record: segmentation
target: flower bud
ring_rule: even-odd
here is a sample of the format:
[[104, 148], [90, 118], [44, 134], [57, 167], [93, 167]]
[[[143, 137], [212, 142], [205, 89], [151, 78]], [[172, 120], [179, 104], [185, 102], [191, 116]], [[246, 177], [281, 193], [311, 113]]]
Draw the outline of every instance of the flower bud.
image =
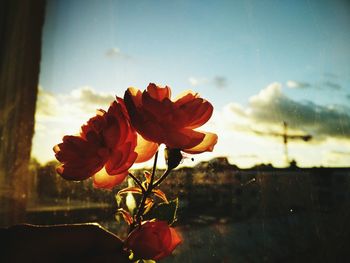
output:
[[126, 249], [131, 249], [134, 255], [134, 259], [146, 259], [159, 260], [171, 254], [177, 245], [181, 243], [181, 240], [177, 232], [164, 221], [145, 221], [138, 227], [133, 230], [126, 239], [125, 244]]
[[165, 157], [166, 163], [168, 167], [168, 170], [171, 170], [175, 168], [179, 165], [183, 158], [183, 156], [180, 150], [181, 149], [172, 149], [167, 147], [166, 149], [165, 147]]

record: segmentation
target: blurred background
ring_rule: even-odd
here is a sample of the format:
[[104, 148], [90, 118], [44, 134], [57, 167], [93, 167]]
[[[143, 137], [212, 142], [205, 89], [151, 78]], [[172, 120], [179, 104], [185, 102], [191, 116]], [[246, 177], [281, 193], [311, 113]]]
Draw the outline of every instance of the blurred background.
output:
[[[106, 109], [116, 96], [122, 97], [129, 86], [145, 89], [149, 82], [171, 86], [173, 99], [184, 90], [194, 90], [214, 105], [214, 117], [201, 129], [217, 133], [220, 139], [213, 152], [189, 156], [160, 188], [172, 198], [179, 197], [178, 220], [175, 224], [185, 240], [165, 262], [341, 262], [348, 254], [346, 246], [350, 240], [349, 215], [350, 191], [350, 4], [346, 1], [297, 1], [293, 2], [241, 0], [237, 1], [91, 1], [46, 0], [23, 4], [18, 1], [7, 1], [3, 8], [0, 32], [4, 39], [1, 47], [0, 110], [0, 225], [6, 226], [21, 222], [44, 224], [87, 222], [96, 221], [119, 235], [125, 235], [126, 224], [115, 219], [117, 204], [114, 194], [128, 182], [111, 192], [94, 189], [90, 180], [74, 183], [65, 181], [56, 174], [53, 147], [67, 134], [77, 134], [80, 128], [99, 108]], [[143, 167], [150, 169], [151, 162], [134, 167], [134, 173], [141, 176]], [[161, 158], [160, 168], [166, 167]]]

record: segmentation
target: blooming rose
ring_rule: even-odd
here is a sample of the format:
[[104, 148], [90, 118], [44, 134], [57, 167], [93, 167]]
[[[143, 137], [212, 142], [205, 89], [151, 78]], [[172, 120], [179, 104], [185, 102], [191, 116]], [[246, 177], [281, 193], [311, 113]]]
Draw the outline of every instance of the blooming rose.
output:
[[100, 188], [105, 188], [109, 189], [122, 182], [128, 174], [128, 170], [136, 160], [144, 161], [152, 157], [153, 153], [149, 154], [147, 151], [137, 153], [136, 144], [139, 143], [138, 149], [149, 148], [146, 141], [142, 138], [137, 138], [137, 134], [130, 124], [128, 115], [123, 100], [117, 97], [117, 101], [112, 102], [107, 112], [103, 110], [98, 110], [96, 116], [90, 119], [86, 124], [82, 126], [80, 134], [76, 136], [63, 136], [63, 142], [54, 147], [55, 156], [62, 164], [57, 168], [57, 172], [64, 178], [68, 180], [83, 180], [93, 176], [94, 178], [94, 186]]
[[199, 153], [212, 150], [217, 141], [217, 135], [212, 133], [193, 130], [208, 122], [213, 112], [213, 107], [209, 102], [204, 99], [200, 98], [198, 94], [190, 91], [186, 92], [173, 102], [171, 99], [171, 89], [167, 86], [163, 88], [151, 83], [144, 92], [134, 88], [130, 88], [125, 92], [124, 99], [132, 124], [138, 132], [146, 139], [154, 142], [158, 144], [164, 143], [168, 148], [179, 149], [188, 153]]
[[181, 243], [181, 240], [177, 232], [164, 221], [145, 221], [138, 227], [131, 232], [127, 238], [125, 242], [125, 247], [132, 250], [134, 254], [136, 259], [148, 259], [159, 260], [171, 254], [177, 245]]

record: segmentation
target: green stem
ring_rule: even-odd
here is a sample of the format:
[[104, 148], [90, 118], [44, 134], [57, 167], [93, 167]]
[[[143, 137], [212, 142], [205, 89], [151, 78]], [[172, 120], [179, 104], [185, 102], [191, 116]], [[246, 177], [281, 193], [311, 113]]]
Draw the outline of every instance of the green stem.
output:
[[158, 156], [158, 150], [155, 155], [154, 163], [153, 166], [151, 178], [150, 183], [148, 189], [153, 187], [153, 183], [155, 175], [156, 168]]
[[141, 202], [136, 215], [136, 222], [140, 224], [141, 222], [141, 218], [145, 208], [145, 203], [148, 196], [152, 193], [153, 187], [153, 183], [155, 175], [156, 168], [158, 156], [158, 150], [155, 155], [154, 161], [153, 168], [151, 176], [150, 182], [147, 189], [146, 190], [143, 194]]
[[160, 185], [166, 178], [170, 173], [171, 172], [171, 168], [170, 171], [168, 168], [161, 177], [153, 184], [153, 188], [154, 188]]
[[143, 187], [141, 182], [139, 182], [141, 181], [137, 179], [133, 174], [129, 173], [128, 175], [132, 178], [137, 185], [141, 188], [143, 194], [144, 193], [146, 192], [146, 189]]

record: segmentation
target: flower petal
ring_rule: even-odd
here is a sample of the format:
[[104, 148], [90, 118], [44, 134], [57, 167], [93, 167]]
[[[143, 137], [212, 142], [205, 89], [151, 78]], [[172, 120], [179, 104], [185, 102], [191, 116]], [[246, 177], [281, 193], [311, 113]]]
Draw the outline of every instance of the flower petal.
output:
[[61, 165], [56, 168], [57, 173], [61, 175], [64, 179], [72, 181], [77, 181], [84, 180], [92, 176], [97, 172], [103, 167], [103, 163], [98, 160], [90, 160], [92, 159], [82, 162], [75, 162], [74, 165], [70, 165], [71, 163]]
[[[146, 122], [153, 120], [153, 116], [146, 112], [142, 107], [142, 93], [138, 90], [134, 88], [129, 88], [125, 93], [124, 98], [124, 102], [128, 112], [131, 122], [134, 127], [139, 133], [143, 133], [143, 128], [147, 127]], [[144, 137], [146, 137], [145, 134]]]
[[171, 239], [170, 244], [159, 254], [153, 259], [158, 260], [159, 260], [166, 257], [170, 255], [175, 248], [182, 242], [182, 240], [179, 235], [174, 228], [170, 227], [169, 227]]
[[93, 138], [88, 138], [89, 136], [87, 135], [92, 134], [94, 134], [94, 138], [106, 125], [106, 120], [104, 116], [106, 112], [99, 110], [98, 112], [97, 110], [97, 115], [89, 119], [86, 124], [84, 124], [81, 128], [81, 133], [80, 133], [83, 139], [90, 140]]
[[120, 174], [114, 175], [110, 175], [107, 173], [105, 168], [104, 168], [94, 175], [93, 179], [93, 184], [95, 188], [110, 189], [111, 189], [115, 186], [123, 182], [127, 175], [128, 175], [128, 171], [125, 172]]
[[204, 99], [197, 97], [196, 99], [194, 96], [192, 100], [188, 100], [184, 103], [177, 107], [177, 111], [183, 112], [183, 114], [189, 117], [187, 119], [183, 119], [183, 128], [187, 128], [194, 129], [199, 127], [206, 123], [210, 118], [212, 114], [213, 110], [213, 106], [209, 102]]
[[116, 150], [114, 150], [110, 156], [110, 157], [106, 163], [105, 168], [108, 174], [113, 175], [123, 173], [131, 167], [137, 157], [137, 155], [132, 148], [132, 144], [129, 142], [120, 147]]
[[158, 149], [158, 144], [147, 140], [143, 138], [140, 134], [138, 134], [137, 139], [137, 145], [135, 149], [135, 151], [138, 155], [136, 160], [135, 163], [139, 163], [147, 161], [153, 157], [157, 151]]
[[54, 145], [55, 156], [57, 160], [64, 163], [69, 161], [73, 161], [77, 159], [83, 159], [90, 155], [90, 154], [95, 152], [97, 151], [97, 147], [93, 144], [88, 143], [88, 142], [80, 137], [76, 136], [64, 136], [63, 138], [63, 142], [55, 146]]
[[171, 96], [171, 90], [168, 86], [162, 87], [155, 85], [157, 84], [151, 83], [150, 83], [147, 88], [147, 91], [150, 96], [155, 99], [159, 101], [161, 101], [165, 99], [166, 98], [170, 100]]
[[63, 139], [63, 143], [54, 146], [54, 150], [56, 158], [63, 164], [57, 168], [57, 172], [64, 178], [67, 180], [83, 180], [89, 178], [103, 167], [105, 156], [100, 156], [99, 153], [101, 149], [95, 145], [88, 142], [80, 137], [76, 136], [65, 136]]
[[172, 241], [171, 234], [169, 227], [166, 222], [162, 221], [153, 221], [155, 222], [146, 221], [140, 226], [136, 228], [130, 233], [125, 242], [125, 246], [133, 251], [137, 259], [153, 259], [155, 260], [161, 258], [158, 256], [164, 257], [168, 255], [168, 249], [171, 245]]
[[150, 119], [154, 119], [161, 120], [163, 115], [168, 114], [164, 112], [165, 110], [164, 103], [161, 101], [159, 101], [151, 96], [147, 91], [144, 91], [142, 94], [142, 101], [143, 113], [146, 111], [152, 115]]
[[[128, 95], [132, 100], [133, 104], [134, 102], [135, 107], [137, 107], [141, 106], [142, 101], [141, 96], [142, 98], [142, 93], [139, 89], [132, 87], [130, 87], [126, 90], [125, 95], [128, 94]], [[124, 101], [125, 103], [125, 98]]]
[[154, 142], [159, 144], [164, 143], [166, 139], [165, 140], [166, 133], [164, 129], [161, 125], [161, 123], [157, 122], [147, 121], [149, 122], [145, 122], [141, 129], [138, 130], [139, 134], [141, 134], [146, 140]]
[[180, 236], [176, 231], [174, 228], [170, 227], [171, 235], [172, 240], [171, 243], [170, 249], [171, 251], [175, 249], [175, 247], [181, 243], [182, 242], [182, 238]]
[[166, 137], [165, 143], [169, 148], [180, 149], [187, 149], [192, 148], [200, 144], [203, 140], [205, 136], [205, 134], [200, 132], [194, 131], [190, 129], [174, 130], [170, 129], [165, 133]]
[[[130, 87], [125, 93], [124, 99], [132, 124], [136, 130], [144, 139], [159, 144], [164, 143], [167, 147], [175, 149], [186, 149], [190, 152], [196, 152], [211, 151], [216, 142], [217, 138], [210, 136], [203, 142], [206, 135], [205, 133], [194, 131], [193, 129], [200, 127], [208, 121], [213, 112], [213, 107], [209, 102], [204, 99], [200, 98], [199, 94], [191, 91], [185, 91], [174, 103], [170, 99], [170, 87], [163, 88], [151, 83], [146, 90], [142, 93], [138, 90]], [[138, 162], [143, 159], [139, 156]], [[153, 154], [152, 150], [149, 156]]]
[[175, 102], [174, 102], [176, 107], [180, 107], [181, 105], [193, 100], [194, 99], [199, 97], [198, 93], [196, 93], [191, 90], [187, 90], [183, 92], [176, 97]]
[[201, 143], [191, 148], [187, 149], [183, 149], [184, 152], [192, 154], [196, 154], [208, 151], [212, 151], [216, 143], [217, 143], [218, 137], [216, 134], [212, 133], [204, 132], [205, 136]]

